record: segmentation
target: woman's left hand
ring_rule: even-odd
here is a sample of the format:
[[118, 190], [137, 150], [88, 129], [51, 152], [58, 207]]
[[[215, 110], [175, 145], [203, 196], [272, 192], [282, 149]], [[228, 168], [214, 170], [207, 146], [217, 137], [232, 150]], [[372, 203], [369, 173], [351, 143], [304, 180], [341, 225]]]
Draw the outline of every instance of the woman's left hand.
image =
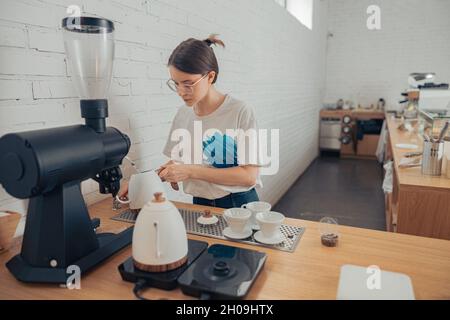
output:
[[168, 182], [174, 183], [181, 182], [190, 178], [191, 176], [191, 165], [172, 163], [174, 162], [162, 166], [159, 172], [159, 177], [164, 180]]

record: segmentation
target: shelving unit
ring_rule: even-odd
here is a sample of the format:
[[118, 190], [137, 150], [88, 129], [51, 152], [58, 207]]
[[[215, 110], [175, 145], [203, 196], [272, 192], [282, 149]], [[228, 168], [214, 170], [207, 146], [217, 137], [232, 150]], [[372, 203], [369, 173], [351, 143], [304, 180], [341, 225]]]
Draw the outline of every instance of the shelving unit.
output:
[[[364, 135], [363, 140], [357, 141], [357, 121], [362, 120], [383, 120], [385, 117], [384, 112], [375, 110], [357, 109], [355, 110], [321, 110], [320, 114], [320, 118], [323, 119], [327, 118], [338, 119], [341, 121], [341, 138], [345, 135], [342, 131], [343, 126], [347, 126], [351, 128], [351, 133], [347, 134], [351, 139], [351, 143], [347, 144], [341, 143], [340, 150], [340, 156], [344, 158], [374, 159], [379, 139], [379, 135]], [[345, 124], [343, 120], [345, 116], [349, 116], [351, 119], [351, 123]]]

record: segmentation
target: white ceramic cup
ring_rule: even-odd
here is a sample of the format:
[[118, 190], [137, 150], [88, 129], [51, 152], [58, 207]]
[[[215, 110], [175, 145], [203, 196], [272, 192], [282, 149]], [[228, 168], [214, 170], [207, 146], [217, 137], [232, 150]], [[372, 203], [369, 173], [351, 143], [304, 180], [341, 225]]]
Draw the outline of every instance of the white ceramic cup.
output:
[[116, 198], [120, 203], [125, 204], [129, 204], [130, 209], [140, 209], [147, 203], [153, 199], [153, 194], [159, 192], [165, 192], [165, 189], [159, 177], [155, 171], [151, 170], [145, 172], [132, 175], [129, 182], [128, 189], [128, 200], [122, 200], [117, 196]]
[[231, 230], [233, 232], [237, 234], [243, 234], [245, 231], [248, 225], [249, 220], [252, 214], [253, 213], [249, 210], [242, 208], [232, 208], [225, 210], [223, 216]]
[[260, 212], [256, 214], [256, 219], [260, 227], [261, 233], [264, 238], [270, 239], [276, 236], [280, 233], [280, 227], [285, 218], [283, 214], [273, 211], [266, 212]]
[[249, 209], [252, 213], [252, 215], [250, 219], [250, 224], [253, 230], [259, 230], [259, 226], [256, 220], [256, 214], [259, 212], [267, 212], [271, 210], [271, 204], [267, 202], [257, 201], [253, 202], [252, 202], [242, 205], [241, 208]]

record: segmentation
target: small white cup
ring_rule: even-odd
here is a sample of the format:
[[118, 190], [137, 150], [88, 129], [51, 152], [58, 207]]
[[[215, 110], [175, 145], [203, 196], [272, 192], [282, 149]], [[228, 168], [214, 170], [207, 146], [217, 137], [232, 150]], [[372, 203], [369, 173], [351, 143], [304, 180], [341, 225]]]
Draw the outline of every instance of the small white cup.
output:
[[117, 195], [116, 197], [117, 201], [123, 204], [129, 204], [130, 209], [140, 209], [147, 203], [153, 199], [153, 194], [157, 192], [164, 192], [165, 189], [159, 177], [155, 171], [152, 170], [142, 173], [133, 174], [130, 179], [128, 189], [128, 200], [121, 200]]
[[252, 202], [242, 205], [241, 208], [249, 209], [252, 213], [252, 215], [250, 219], [250, 224], [253, 230], [259, 230], [259, 226], [256, 220], [256, 214], [259, 212], [267, 212], [271, 210], [271, 204], [267, 202], [257, 201], [253, 202]]
[[232, 232], [236, 233], [237, 234], [243, 234], [245, 231], [249, 220], [252, 214], [251, 211], [243, 208], [231, 208], [224, 211], [224, 218], [226, 221]]
[[280, 227], [285, 218], [283, 214], [273, 211], [266, 212], [260, 212], [256, 214], [256, 219], [260, 227], [261, 232], [264, 238], [270, 239], [278, 235], [280, 231]]

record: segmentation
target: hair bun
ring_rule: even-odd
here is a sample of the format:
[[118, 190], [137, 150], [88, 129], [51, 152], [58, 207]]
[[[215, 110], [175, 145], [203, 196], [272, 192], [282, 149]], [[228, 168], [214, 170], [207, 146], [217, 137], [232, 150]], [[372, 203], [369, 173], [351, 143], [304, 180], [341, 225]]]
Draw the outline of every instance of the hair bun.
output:
[[212, 45], [216, 45], [217, 44], [225, 48], [225, 45], [223, 41], [217, 38], [218, 35], [216, 34], [211, 34], [207, 39], [203, 40], [207, 45], [211, 47]]

